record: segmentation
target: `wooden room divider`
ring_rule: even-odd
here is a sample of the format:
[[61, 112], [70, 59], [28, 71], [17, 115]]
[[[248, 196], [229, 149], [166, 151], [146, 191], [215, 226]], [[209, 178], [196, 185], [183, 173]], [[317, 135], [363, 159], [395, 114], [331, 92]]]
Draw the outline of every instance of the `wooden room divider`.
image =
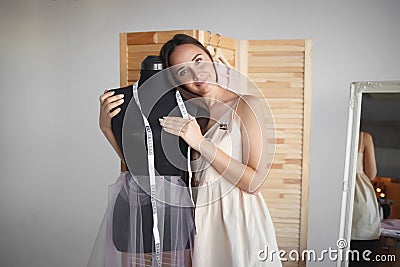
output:
[[[269, 209], [275, 228], [279, 248], [288, 252], [295, 250], [300, 253], [307, 248], [308, 204], [310, 148], [311, 85], [311, 40], [237, 40], [223, 36], [212, 35], [208, 32], [200, 30], [179, 30], [171, 31], [133, 32], [120, 34], [120, 86], [124, 87], [133, 83], [139, 79], [141, 61], [148, 55], [158, 55], [162, 45], [178, 33], [184, 33], [193, 37], [206, 45], [210, 42], [214, 47], [218, 44], [231, 66], [248, 76], [261, 90], [264, 96], [268, 101], [275, 121], [277, 146], [275, 156], [271, 170], [261, 190]], [[282, 266], [305, 266], [305, 262], [287, 260]], [[125, 166], [121, 163], [122, 171], [127, 170]]]

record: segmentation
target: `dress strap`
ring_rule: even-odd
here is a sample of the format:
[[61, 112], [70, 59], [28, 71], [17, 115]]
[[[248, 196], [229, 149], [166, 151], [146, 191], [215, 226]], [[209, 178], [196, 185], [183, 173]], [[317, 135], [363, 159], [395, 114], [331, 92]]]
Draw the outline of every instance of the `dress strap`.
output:
[[360, 137], [359, 148], [358, 152], [361, 153], [362, 153], [363, 138], [363, 132], [360, 132]]
[[239, 103], [241, 99], [241, 95], [238, 95], [238, 98], [235, 104], [233, 109], [232, 110], [231, 118], [230, 123], [232, 123], [235, 115], [237, 115], [237, 110]]

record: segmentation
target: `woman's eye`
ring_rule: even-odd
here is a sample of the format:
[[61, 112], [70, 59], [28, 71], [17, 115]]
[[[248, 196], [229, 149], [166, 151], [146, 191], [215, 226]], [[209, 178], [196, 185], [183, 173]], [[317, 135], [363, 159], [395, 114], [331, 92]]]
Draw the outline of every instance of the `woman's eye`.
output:
[[196, 66], [197, 65], [201, 63], [202, 61], [202, 59], [201, 58], [197, 58], [195, 61]]
[[185, 76], [187, 72], [186, 70], [182, 70], [178, 72], [178, 75], [181, 76]]

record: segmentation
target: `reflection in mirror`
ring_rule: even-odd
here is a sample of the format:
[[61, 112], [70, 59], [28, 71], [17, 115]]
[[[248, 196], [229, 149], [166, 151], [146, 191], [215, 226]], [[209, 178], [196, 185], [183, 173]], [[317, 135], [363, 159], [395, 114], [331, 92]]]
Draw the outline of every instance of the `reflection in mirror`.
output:
[[339, 251], [341, 256], [337, 266], [400, 266], [400, 150], [400, 82], [360, 82], [352, 83], [349, 114], [349, 125], [346, 155], [346, 161], [340, 232], [339, 238], [350, 245]]
[[373, 182], [376, 196], [380, 205], [380, 216], [384, 219], [400, 219], [400, 93], [388, 93], [384, 94], [378, 93], [368, 93], [363, 94], [360, 127], [361, 131], [367, 132], [374, 136], [375, 154], [377, 170], [377, 174]]

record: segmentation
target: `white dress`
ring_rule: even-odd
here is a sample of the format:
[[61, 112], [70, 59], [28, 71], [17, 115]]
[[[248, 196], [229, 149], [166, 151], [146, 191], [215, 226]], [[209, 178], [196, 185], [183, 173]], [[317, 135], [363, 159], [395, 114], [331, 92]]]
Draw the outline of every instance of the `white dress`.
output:
[[[378, 204], [373, 186], [370, 180], [364, 172], [363, 163], [363, 152], [359, 151], [357, 159], [357, 166], [356, 173], [353, 211], [351, 240], [370, 240], [379, 239], [381, 227]], [[362, 147], [363, 139], [363, 134], [361, 134], [360, 141], [360, 148]]]
[[[192, 261], [193, 267], [211, 267], [234, 266], [238, 267], [257, 266], [281, 266], [281, 262], [277, 257], [277, 253], [266, 259], [266, 254], [260, 254], [260, 249], [269, 254], [273, 250], [278, 252], [278, 248], [273, 223], [266, 204], [261, 193], [251, 194], [246, 192], [235, 186], [210, 166], [207, 167], [207, 162], [201, 157], [193, 166], [204, 169], [197, 172], [194, 179], [197, 184], [195, 193], [196, 201], [195, 218], [197, 233], [194, 239], [194, 248]], [[227, 112], [220, 118], [219, 123], [214, 124], [205, 135], [207, 139], [211, 140], [217, 147], [238, 161], [242, 161], [242, 143], [240, 125], [240, 120], [231, 108], [231, 112]], [[228, 124], [228, 129], [224, 130], [219, 127], [220, 122]], [[268, 180], [264, 183], [268, 184]]]

